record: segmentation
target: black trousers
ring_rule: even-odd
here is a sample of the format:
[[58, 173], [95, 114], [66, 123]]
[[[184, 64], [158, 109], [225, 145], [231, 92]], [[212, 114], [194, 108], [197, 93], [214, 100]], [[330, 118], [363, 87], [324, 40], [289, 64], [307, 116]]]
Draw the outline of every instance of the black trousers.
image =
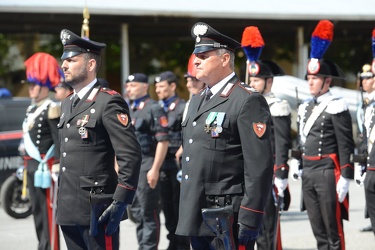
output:
[[372, 229], [375, 235], [375, 171], [370, 171], [368, 170], [366, 174], [365, 180], [364, 182], [365, 190], [365, 194], [367, 210], [369, 216], [371, 221], [372, 227]]
[[135, 197], [130, 209], [132, 214], [136, 221], [137, 228], [136, 229], [137, 238], [139, 246], [139, 249], [146, 250], [153, 250], [158, 248], [159, 239], [160, 235], [160, 216], [159, 218], [160, 206], [159, 204], [160, 200], [160, 184], [158, 183], [154, 190], [150, 188], [147, 182], [147, 173], [149, 168], [144, 168], [144, 166], [151, 166], [153, 162], [154, 158], [152, 157], [143, 157], [142, 161], [142, 165], [139, 177], [138, 187], [136, 191]]
[[94, 237], [89, 235], [89, 226], [78, 226], [80, 225], [73, 226], [60, 225], [67, 247], [67, 249], [72, 250], [119, 250], [119, 228], [115, 233], [110, 236], [105, 235], [105, 228], [103, 224], [99, 224], [98, 231], [98, 235]]
[[[168, 231], [167, 237], [170, 242], [167, 250], [190, 250], [190, 244], [189, 237], [181, 236], [175, 234], [177, 226], [179, 210], [179, 206], [180, 184], [176, 177], [179, 170], [176, 165], [174, 168], [162, 169], [160, 176], [161, 198], [162, 204], [162, 208], [165, 218], [165, 225]], [[175, 159], [166, 159], [166, 161], [170, 161]]]
[[[223, 242], [219, 239], [215, 237], [205, 236], [192, 236], [190, 237], [192, 248], [194, 250], [225, 250]], [[247, 246], [245, 246], [244, 250], [254, 250], [255, 241], [251, 241]], [[236, 238], [237, 236], [237, 232], [235, 236]], [[238, 246], [236, 246], [236, 249], [238, 249]]]
[[303, 198], [313, 232], [317, 242], [317, 248], [320, 250], [336, 250], [345, 249], [345, 245], [343, 227], [343, 223], [341, 215], [340, 205], [337, 198], [335, 177], [333, 169], [312, 170], [314, 171], [304, 169], [302, 180], [302, 184]]
[[273, 186], [270, 190], [266, 203], [265, 209], [265, 213], [263, 217], [263, 230], [262, 235], [258, 235], [260, 236], [256, 239], [257, 250], [270, 250], [274, 249], [275, 236], [275, 232], [277, 235], [276, 229], [278, 221], [276, 220], [278, 215], [277, 207], [275, 205], [275, 200], [273, 190]]
[[[53, 220], [52, 216], [53, 212], [52, 205], [53, 197], [51, 196], [53, 193], [53, 187], [45, 189], [37, 187], [34, 187], [34, 174], [37, 169], [39, 162], [33, 159], [25, 158], [24, 160], [26, 168], [27, 174], [27, 185], [29, 190], [32, 207], [32, 211], [34, 220], [35, 229], [38, 240], [38, 250], [59, 250], [59, 234], [58, 227]], [[51, 248], [52, 240], [54, 246]], [[49, 166], [51, 166], [51, 159]]]

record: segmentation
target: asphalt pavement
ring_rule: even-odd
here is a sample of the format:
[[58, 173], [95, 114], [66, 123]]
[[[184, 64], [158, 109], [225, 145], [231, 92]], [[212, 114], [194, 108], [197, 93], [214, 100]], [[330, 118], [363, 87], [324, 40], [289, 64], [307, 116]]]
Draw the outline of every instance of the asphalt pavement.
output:
[[[306, 212], [299, 212], [301, 181], [290, 181], [290, 187], [292, 199], [289, 211], [283, 213], [281, 217], [281, 227], [283, 250], [311, 250], [316, 249], [316, 242], [311, 229]], [[370, 220], [364, 218], [364, 205], [365, 201], [363, 187], [358, 187], [354, 182], [350, 182], [350, 204], [349, 217], [350, 221], [344, 221], [344, 230], [347, 250], [375, 250], [375, 238], [373, 232], [360, 232], [359, 229], [370, 224]], [[37, 249], [37, 240], [33, 225], [33, 220], [31, 216], [25, 219], [14, 219], [7, 215], [1, 207], [0, 212], [0, 250], [29, 250]], [[136, 229], [135, 224], [130, 221], [125, 221], [121, 223], [121, 250], [137, 250], [138, 248], [136, 237]], [[166, 233], [163, 214], [161, 214], [161, 230], [159, 248], [161, 250], [168, 248], [168, 242], [166, 238]], [[61, 236], [61, 250], [66, 250], [65, 242]]]

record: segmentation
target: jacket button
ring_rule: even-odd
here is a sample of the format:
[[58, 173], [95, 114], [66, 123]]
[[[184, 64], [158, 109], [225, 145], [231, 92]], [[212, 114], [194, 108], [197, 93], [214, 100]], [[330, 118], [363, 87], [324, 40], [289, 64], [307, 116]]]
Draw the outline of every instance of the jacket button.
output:
[[62, 170], [64, 173], [66, 171], [66, 167], [63, 167]]
[[196, 124], [195, 120], [192, 124], [193, 128], [194, 126], [195, 128]]
[[64, 152], [63, 155], [63, 157], [66, 157], [66, 152]]
[[69, 142], [67, 141], [70, 139], [66, 138], [64, 140], [65, 142]]
[[187, 175], [185, 175], [185, 180], [188, 180], [189, 178], [189, 176]]
[[67, 123], [66, 127], [67, 125], [67, 128], [70, 128], [70, 123]]
[[185, 158], [186, 162], [189, 162], [190, 159], [191, 158], [187, 157]]
[[189, 144], [192, 144], [193, 143], [193, 139], [189, 139]]

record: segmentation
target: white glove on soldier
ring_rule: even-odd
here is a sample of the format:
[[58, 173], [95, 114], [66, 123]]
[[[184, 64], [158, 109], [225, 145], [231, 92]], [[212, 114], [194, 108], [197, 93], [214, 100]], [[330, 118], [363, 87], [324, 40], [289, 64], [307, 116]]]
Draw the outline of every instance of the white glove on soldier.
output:
[[290, 170], [294, 181], [295, 180], [301, 179], [303, 170], [301, 169], [299, 169], [300, 163], [300, 161], [294, 158], [292, 158], [289, 163]]
[[278, 195], [281, 197], [284, 197], [284, 191], [287, 187], [288, 183], [288, 179], [283, 179], [276, 177], [275, 177], [274, 181], [274, 185], [275, 185], [278, 191]]
[[52, 165], [51, 170], [51, 176], [54, 182], [57, 182], [58, 178], [58, 176], [60, 169], [60, 163], [56, 163]]
[[366, 175], [365, 168], [366, 167], [357, 163], [354, 163], [354, 179], [356, 183], [359, 187], [363, 186], [365, 177]]
[[342, 176], [341, 175], [338, 181], [336, 186], [336, 190], [338, 195], [338, 199], [341, 204], [344, 200], [349, 189], [349, 179], [346, 178]]

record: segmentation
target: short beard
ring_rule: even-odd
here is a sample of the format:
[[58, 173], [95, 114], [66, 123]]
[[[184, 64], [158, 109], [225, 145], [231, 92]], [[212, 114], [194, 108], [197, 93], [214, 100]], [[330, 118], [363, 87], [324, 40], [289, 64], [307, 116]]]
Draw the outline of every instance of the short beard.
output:
[[82, 69], [77, 76], [72, 76], [72, 79], [70, 81], [66, 81], [66, 83], [70, 85], [70, 86], [74, 88], [74, 86], [76, 86], [81, 83], [85, 81], [88, 77], [88, 73], [86, 69], [86, 68], [83, 67]]

